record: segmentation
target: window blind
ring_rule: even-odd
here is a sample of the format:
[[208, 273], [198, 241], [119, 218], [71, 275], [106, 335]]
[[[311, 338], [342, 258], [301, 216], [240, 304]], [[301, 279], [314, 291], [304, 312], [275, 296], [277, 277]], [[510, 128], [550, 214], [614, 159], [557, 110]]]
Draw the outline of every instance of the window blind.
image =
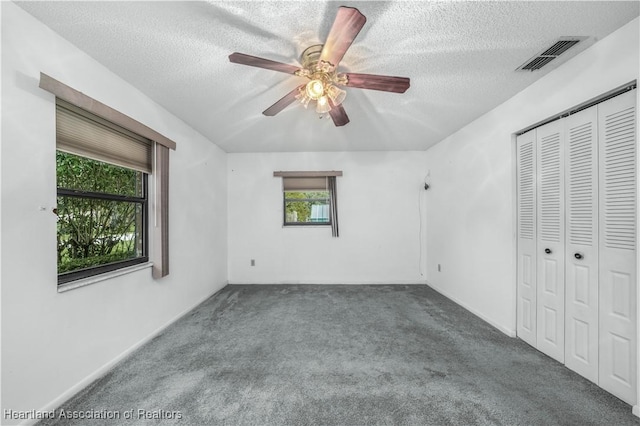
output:
[[107, 121], [89, 112], [60, 99], [56, 98], [56, 131], [57, 149], [66, 152], [90, 158], [112, 164], [133, 169], [147, 173], [152, 173], [152, 141]]
[[328, 190], [327, 177], [283, 177], [283, 187], [285, 191], [323, 191]]
[[173, 150], [176, 150], [176, 143], [170, 139], [143, 124], [95, 99], [90, 97], [79, 91], [43, 73], [40, 73], [39, 87], [53, 94], [56, 98], [61, 99], [67, 102], [106, 120], [128, 130]]

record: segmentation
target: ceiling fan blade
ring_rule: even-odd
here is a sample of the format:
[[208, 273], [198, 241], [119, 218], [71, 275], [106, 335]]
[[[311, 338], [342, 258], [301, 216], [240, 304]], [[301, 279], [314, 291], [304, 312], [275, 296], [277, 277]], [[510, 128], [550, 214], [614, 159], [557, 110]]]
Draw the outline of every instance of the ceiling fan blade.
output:
[[320, 56], [320, 60], [326, 61], [337, 67], [346, 52], [366, 22], [366, 17], [360, 13], [359, 9], [341, 6], [338, 10], [337, 14], [331, 29], [328, 35]]
[[251, 66], [268, 69], [289, 74], [293, 74], [300, 69], [299, 67], [292, 65], [274, 61], [241, 53], [235, 52], [229, 55], [230, 62]]
[[296, 100], [295, 98], [301, 88], [305, 86], [304, 84], [294, 89], [282, 98], [265, 110], [263, 114], [267, 116], [274, 116], [280, 112]]
[[329, 113], [336, 127], [344, 126], [350, 121], [342, 105], [335, 106], [329, 98], [331, 109]]
[[399, 93], [404, 93], [410, 86], [410, 79], [405, 77], [400, 77], [376, 75], [367, 74], [347, 73], [348, 82], [345, 86], [357, 88], [383, 91]]

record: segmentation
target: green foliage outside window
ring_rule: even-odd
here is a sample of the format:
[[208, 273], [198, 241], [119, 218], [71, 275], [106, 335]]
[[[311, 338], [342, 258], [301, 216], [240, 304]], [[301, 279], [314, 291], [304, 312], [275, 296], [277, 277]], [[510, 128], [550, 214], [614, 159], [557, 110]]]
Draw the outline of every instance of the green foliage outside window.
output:
[[301, 192], [302, 191], [285, 191], [285, 203], [286, 223], [304, 223], [309, 222], [324, 223], [328, 223], [328, 217], [323, 220], [317, 220], [317, 218], [312, 218], [312, 206], [316, 205], [320, 206], [329, 204], [329, 195], [328, 191]]
[[[86, 192], [95, 195], [106, 194], [138, 198], [143, 197], [143, 173], [58, 151], [56, 155], [58, 196], [57, 201], [57, 248], [58, 274], [139, 257], [143, 255], [143, 244], [142, 239], [143, 211], [141, 203], [128, 200], [95, 198], [87, 197]], [[79, 191], [80, 196], [60, 195], [60, 189]]]
[[56, 154], [57, 172], [57, 187], [62, 188], [117, 195], [132, 196], [142, 196], [142, 173], [134, 170], [121, 167], [63, 152], [58, 150]]

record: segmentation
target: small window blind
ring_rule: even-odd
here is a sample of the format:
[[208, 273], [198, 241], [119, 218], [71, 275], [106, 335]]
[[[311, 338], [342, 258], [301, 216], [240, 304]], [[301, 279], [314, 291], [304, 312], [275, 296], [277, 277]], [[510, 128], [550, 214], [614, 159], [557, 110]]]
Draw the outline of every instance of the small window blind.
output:
[[83, 109], [73, 105], [57, 97], [56, 102], [56, 131], [57, 149], [66, 152], [79, 155], [100, 161], [148, 173], [152, 172], [152, 141], [105, 120]]
[[283, 177], [283, 187], [285, 191], [324, 191], [328, 190], [328, 185], [326, 177]]

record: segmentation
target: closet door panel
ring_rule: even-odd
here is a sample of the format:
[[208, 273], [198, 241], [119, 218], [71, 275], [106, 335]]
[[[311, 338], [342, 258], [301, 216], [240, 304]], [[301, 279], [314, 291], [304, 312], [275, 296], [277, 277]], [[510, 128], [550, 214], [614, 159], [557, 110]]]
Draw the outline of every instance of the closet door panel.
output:
[[636, 145], [637, 141], [636, 106], [636, 90], [615, 97], [598, 105], [599, 149], [600, 162], [599, 179], [600, 194], [599, 198], [600, 208], [599, 233], [600, 243], [600, 269], [599, 276], [600, 314], [599, 319], [600, 359], [599, 382], [601, 387], [631, 404], [636, 404], [636, 210]]
[[531, 345], [536, 347], [536, 246], [536, 160], [535, 139], [536, 131], [533, 130], [517, 137], [516, 143], [517, 169], [517, 207], [518, 225], [517, 258], [517, 333], [520, 338]]
[[598, 384], [598, 235], [597, 231], [598, 219], [598, 160], [597, 107], [594, 106], [566, 118], [565, 171], [566, 195], [565, 205], [566, 247], [566, 270], [565, 283], [566, 287], [565, 322], [565, 366]]
[[537, 155], [536, 163], [538, 180], [537, 191], [537, 242], [536, 246], [537, 272], [537, 349], [559, 361], [564, 362], [565, 287], [564, 282], [565, 266], [564, 227], [564, 166], [563, 155], [565, 139], [563, 120], [557, 120], [536, 129]]

